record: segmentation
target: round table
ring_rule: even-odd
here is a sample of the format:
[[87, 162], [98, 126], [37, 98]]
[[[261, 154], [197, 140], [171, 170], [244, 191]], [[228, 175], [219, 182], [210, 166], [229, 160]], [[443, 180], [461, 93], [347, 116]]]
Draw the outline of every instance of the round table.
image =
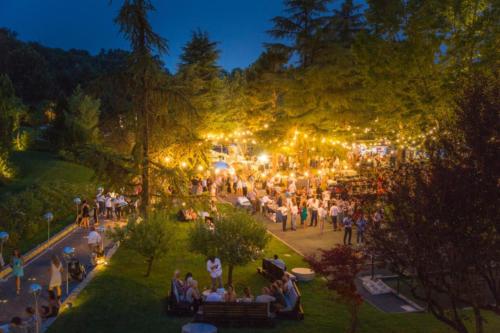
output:
[[209, 324], [201, 323], [191, 323], [184, 325], [182, 328], [182, 333], [217, 333], [217, 328], [214, 326]]
[[304, 281], [304, 282], [313, 280], [315, 277], [315, 272], [312, 270], [308, 268], [293, 268], [291, 271], [291, 273], [295, 276], [298, 281]]

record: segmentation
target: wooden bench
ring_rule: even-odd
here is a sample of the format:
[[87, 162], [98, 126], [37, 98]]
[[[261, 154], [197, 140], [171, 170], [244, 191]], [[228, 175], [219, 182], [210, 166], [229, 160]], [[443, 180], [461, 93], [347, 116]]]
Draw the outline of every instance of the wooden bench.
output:
[[301, 303], [301, 295], [299, 290], [295, 281], [292, 281], [293, 289], [285, 295], [285, 299], [287, 304], [286, 308], [281, 310], [277, 313], [278, 317], [282, 318], [286, 318], [300, 320], [304, 320], [304, 312]]
[[[291, 278], [293, 286], [293, 290], [285, 297], [287, 303], [287, 307], [279, 312], [278, 313], [278, 317], [300, 320], [304, 320], [304, 313], [303, 308], [301, 304], [301, 295], [297, 285], [293, 276]], [[267, 278], [272, 282], [282, 279], [283, 275], [287, 274], [284, 270], [276, 265], [269, 259], [262, 259], [262, 268], [257, 271], [263, 275]]]
[[175, 285], [172, 281], [169, 296], [165, 300], [165, 312], [168, 314], [173, 314], [179, 316], [191, 316], [194, 312], [192, 304], [181, 299], [179, 292], [175, 286]]
[[209, 323], [216, 325], [226, 325], [240, 327], [244, 326], [255, 327], [273, 327], [274, 323], [273, 319], [270, 315], [270, 307], [269, 303], [258, 303], [254, 302], [248, 303], [232, 302], [228, 303], [224, 302], [207, 302], [202, 305], [201, 315], [199, 314], [195, 317], [195, 321]]
[[277, 280], [281, 280], [283, 276], [284, 274], [285, 276], [285, 270], [284, 270], [273, 263], [272, 260], [263, 258], [262, 263], [262, 268], [257, 270], [259, 273], [263, 275], [268, 279], [273, 282]]

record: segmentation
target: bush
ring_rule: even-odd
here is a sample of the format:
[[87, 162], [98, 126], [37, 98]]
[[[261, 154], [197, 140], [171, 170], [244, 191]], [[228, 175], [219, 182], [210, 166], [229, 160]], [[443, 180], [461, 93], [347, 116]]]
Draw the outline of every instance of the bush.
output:
[[75, 185], [64, 182], [53, 182], [41, 184], [36, 183], [25, 190], [14, 194], [5, 194], [0, 203], [0, 230], [5, 230], [10, 234], [9, 241], [6, 245], [6, 258], [12, 249], [16, 248], [20, 248], [22, 252], [27, 251], [46, 239], [47, 224], [43, 217], [44, 213], [48, 211], [52, 212], [55, 217], [51, 224], [51, 234], [54, 234], [75, 220], [75, 207], [73, 203], [73, 197], [78, 196], [85, 198], [94, 196], [94, 184], [83, 185], [79, 184]]

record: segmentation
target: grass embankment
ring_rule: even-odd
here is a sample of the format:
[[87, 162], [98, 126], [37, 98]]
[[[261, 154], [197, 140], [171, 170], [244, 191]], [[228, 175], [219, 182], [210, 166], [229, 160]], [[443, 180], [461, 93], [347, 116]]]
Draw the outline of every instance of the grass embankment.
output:
[[[192, 318], [177, 318], [164, 315], [161, 301], [167, 294], [172, 273], [177, 268], [182, 270], [182, 274], [191, 271], [199, 282], [201, 288], [209, 285], [209, 279], [205, 270], [205, 258], [188, 251], [186, 241], [188, 225], [179, 224], [179, 240], [168, 256], [155, 264], [152, 274], [149, 278], [144, 278], [146, 265], [141, 257], [125, 248], [120, 248], [109, 264], [81, 294], [72, 308], [65, 311], [49, 330], [49, 333], [111, 332], [180, 332], [183, 324], [189, 322]], [[318, 332], [344, 332], [348, 324], [348, 314], [344, 306], [332, 300], [332, 293], [326, 290], [323, 280], [317, 278], [314, 282], [300, 284], [305, 315], [305, 321], [278, 321], [275, 329], [262, 329], [263, 332], [313, 333]], [[381, 333], [441, 333], [450, 331], [430, 315], [423, 313], [401, 314], [386, 314], [364, 303], [360, 316], [360, 332]], [[256, 273], [256, 269], [260, 264], [260, 260], [243, 267], [238, 267], [235, 271], [236, 291], [240, 294], [244, 286], [250, 286], [254, 294], [259, 294], [262, 287], [269, 282]], [[305, 265], [302, 258], [282, 243], [273, 238], [266, 250], [266, 257], [276, 253], [286, 260], [288, 267], [299, 267]], [[236, 332], [245, 333], [258, 331], [251, 328], [219, 328], [219, 332], [228, 333]], [[490, 318], [490, 323], [486, 327], [486, 332], [495, 333], [500, 324], [499, 318]]]
[[17, 247], [24, 253], [47, 239], [47, 224], [43, 217], [44, 212], [51, 211], [54, 215], [54, 219], [51, 223], [51, 234], [56, 233], [75, 220], [76, 211], [72, 200], [76, 196], [84, 197], [96, 191], [92, 181], [93, 171], [83, 166], [61, 160], [54, 154], [35, 151], [13, 152], [11, 160], [16, 170], [16, 177], [7, 185], [0, 187], [0, 230], [8, 231], [11, 237], [7, 243], [4, 256], [7, 260], [13, 247]]

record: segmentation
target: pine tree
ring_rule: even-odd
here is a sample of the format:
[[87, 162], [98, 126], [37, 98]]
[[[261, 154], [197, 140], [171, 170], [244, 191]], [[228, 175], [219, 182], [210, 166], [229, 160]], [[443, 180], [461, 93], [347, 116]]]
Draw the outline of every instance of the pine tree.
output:
[[183, 52], [180, 57], [181, 61], [179, 68], [179, 72], [191, 72], [190, 74], [195, 76], [205, 81], [208, 81], [220, 75], [220, 67], [216, 64], [220, 53], [217, 47], [218, 43], [210, 40], [208, 32], [199, 30], [193, 32], [191, 40], [183, 47]]
[[334, 14], [325, 28], [325, 33], [328, 39], [332, 41], [339, 42], [345, 47], [350, 47], [354, 41], [356, 34], [364, 29], [363, 15], [360, 13], [361, 5], [355, 5], [352, 0], [345, 0], [341, 6], [340, 10], [336, 9], [334, 10]]
[[289, 55], [298, 54], [300, 59], [299, 63], [301, 67], [307, 67], [314, 63], [315, 56], [321, 46], [320, 33], [324, 27], [326, 22], [326, 17], [321, 15], [327, 12], [327, 4], [332, 0], [285, 0], [286, 11], [290, 16], [278, 16], [273, 18], [274, 28], [267, 32], [273, 37], [279, 39], [292, 41], [291, 45], [279, 43], [269, 44], [273, 49], [289, 53]]
[[166, 53], [168, 49], [166, 40], [153, 31], [148, 18], [148, 13], [154, 11], [155, 9], [150, 0], [125, 0], [115, 21], [120, 27], [120, 31], [130, 42], [132, 50], [129, 67], [133, 80], [133, 103], [136, 114], [137, 124], [137, 140], [141, 145], [138, 156], [142, 171], [142, 178], [141, 209], [146, 216], [150, 201], [150, 143], [152, 115], [154, 106], [153, 96], [158, 84], [157, 77], [158, 79], [159, 64], [155, 54], [160, 55]]

